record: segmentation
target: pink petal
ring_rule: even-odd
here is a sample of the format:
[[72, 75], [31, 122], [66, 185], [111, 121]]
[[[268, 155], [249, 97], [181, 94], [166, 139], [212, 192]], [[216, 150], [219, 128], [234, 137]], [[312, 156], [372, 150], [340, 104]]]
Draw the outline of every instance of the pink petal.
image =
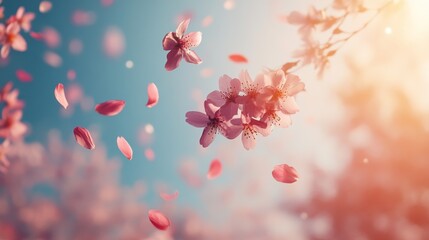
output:
[[256, 140], [254, 135], [253, 132], [248, 129], [247, 129], [243, 131], [242, 136], [242, 142], [245, 149], [248, 150], [253, 149], [256, 145]]
[[39, 11], [42, 13], [46, 13], [50, 11], [52, 7], [52, 3], [48, 1], [42, 1], [41, 3], [40, 1], [39, 7]]
[[69, 43], [69, 52], [74, 55], [77, 55], [81, 53], [83, 49], [83, 44], [81, 40], [77, 39], [72, 39]]
[[179, 39], [182, 38], [188, 27], [190, 20], [191, 19], [186, 19], [182, 21], [177, 28], [176, 31], [177, 36]]
[[155, 155], [154, 151], [150, 148], [149, 148], [145, 150], [144, 153], [145, 157], [150, 161], [153, 161], [155, 159]]
[[34, 39], [38, 40], [42, 40], [44, 39], [44, 35], [41, 33], [33, 32], [33, 31], [28, 34]]
[[222, 166], [221, 162], [217, 159], [214, 159], [211, 163], [209, 169], [208, 174], [207, 172], [207, 177], [209, 180], [213, 179], [217, 177], [221, 174], [222, 170]]
[[127, 141], [124, 137], [118, 136], [117, 139], [117, 144], [118, 148], [122, 153], [128, 160], [132, 160], [133, 152], [133, 151], [131, 147]]
[[72, 19], [72, 23], [77, 26], [87, 26], [93, 24], [95, 20], [95, 16], [94, 13], [81, 10], [77, 10], [73, 12]]
[[16, 77], [22, 82], [28, 82], [32, 81], [33, 78], [32, 78], [31, 74], [21, 69], [16, 71]]
[[121, 56], [125, 49], [125, 38], [121, 30], [115, 27], [110, 27], [106, 32], [104, 36], [103, 43], [104, 52], [107, 56], [115, 58]]
[[61, 43], [61, 37], [58, 31], [54, 28], [50, 27], [46, 27], [45, 29], [44, 27], [43, 33], [42, 31], [44, 41], [46, 45], [50, 48], [58, 48]]
[[286, 97], [286, 99], [285, 100], [281, 102], [282, 112], [285, 113], [290, 114], [294, 114], [298, 112], [299, 110], [299, 108], [296, 102], [294, 97]]
[[230, 56], [229, 54], [229, 58], [232, 62], [239, 63], [247, 63], [248, 61], [246, 57], [240, 54], [231, 54]]
[[14, 50], [22, 52], [27, 50], [27, 44], [24, 38], [20, 35], [15, 35], [14, 39], [11, 46]]
[[274, 170], [272, 171], [272, 175], [275, 180], [279, 182], [286, 183], [292, 183], [296, 181], [297, 181], [298, 177], [296, 170], [292, 167], [286, 164], [282, 164], [274, 167]]
[[150, 83], [148, 86], [147, 90], [148, 94], [148, 100], [146, 105], [148, 108], [152, 108], [153, 107], [157, 104], [159, 99], [159, 95], [157, 86], [153, 83]]
[[56, 100], [65, 108], [63, 109], [67, 109], [68, 105], [69, 105], [65, 95], [64, 87], [62, 83], [59, 83], [56, 87], [54, 91], [54, 93]]
[[217, 106], [223, 106], [225, 104], [225, 100], [221, 92], [217, 90], [215, 90], [208, 94], [207, 99], [214, 103]]
[[125, 106], [125, 101], [121, 100], [110, 100], [96, 105], [95, 107], [95, 111], [102, 115], [109, 116], [114, 116], [118, 114], [122, 111]]
[[149, 210], [149, 212], [148, 213], [150, 222], [158, 229], [161, 230], [166, 230], [170, 225], [170, 221], [164, 214], [157, 210]]
[[73, 132], [77, 143], [83, 147], [88, 149], [91, 150], [95, 149], [95, 145], [92, 138], [90, 133], [86, 128], [80, 127], [75, 127]]
[[171, 50], [175, 47], [176, 47], [178, 43], [174, 37], [173, 32], [169, 32], [171, 33], [166, 34], [164, 38], [162, 43], [163, 45], [163, 49], [166, 50]]
[[8, 45], [3, 45], [3, 47], [1, 49], [1, 57], [4, 59], [8, 57], [10, 50], [10, 46]]
[[184, 57], [187, 62], [194, 64], [201, 64], [202, 62], [202, 61], [199, 57], [194, 51], [190, 50], [186, 50], [184, 53]]
[[52, 52], [46, 52], [44, 55], [44, 57], [45, 63], [52, 67], [56, 68], [61, 66], [62, 64], [62, 60], [61, 56], [56, 53]]
[[186, 113], [186, 122], [195, 127], [206, 127], [209, 120], [206, 114], [200, 113], [202, 112], [191, 111]]
[[176, 47], [177, 48], [173, 48], [167, 55], [167, 61], [165, 65], [165, 69], [168, 71], [171, 71], [177, 68], [179, 65], [182, 58], [182, 51], [180, 48]]
[[201, 42], [202, 38], [202, 33], [200, 32], [192, 32], [184, 36], [182, 40], [184, 43], [183, 47], [184, 49], [188, 49], [199, 46]]
[[203, 27], [207, 27], [212, 24], [213, 20], [213, 17], [211, 16], [206, 16], [202, 21], [202, 25]]
[[101, 4], [105, 7], [111, 6], [114, 2], [114, 0], [101, 0]]
[[200, 140], [200, 144], [205, 148], [209, 146], [214, 140], [217, 130], [211, 126], [206, 126], [208, 127], [205, 127], [201, 136]]
[[166, 201], [170, 201], [174, 200], [178, 197], [179, 193], [177, 190], [175, 192], [171, 194], [165, 193], [164, 192], [160, 193], [160, 197], [164, 200]]

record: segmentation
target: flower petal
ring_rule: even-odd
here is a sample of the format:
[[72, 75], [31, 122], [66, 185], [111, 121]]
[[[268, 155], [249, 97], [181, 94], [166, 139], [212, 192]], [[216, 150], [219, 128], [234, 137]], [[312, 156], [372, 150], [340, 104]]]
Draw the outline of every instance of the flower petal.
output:
[[191, 111], [186, 113], [186, 122], [195, 127], [206, 127], [209, 122], [208, 116], [203, 113], [194, 111]]
[[150, 222], [158, 229], [161, 230], [166, 230], [170, 225], [170, 221], [164, 214], [157, 210], [149, 210], [149, 212], [148, 213]]
[[191, 19], [186, 19], [182, 21], [179, 25], [176, 30], [177, 37], [180, 39], [182, 38], [188, 27], [190, 20]]
[[46, 13], [50, 11], [52, 7], [52, 3], [48, 1], [42, 1], [41, 3], [40, 1], [39, 7], [39, 11], [42, 13]]
[[170, 32], [164, 36], [162, 43], [164, 51], [165, 50], [171, 50], [175, 47], [176, 47], [178, 43], [174, 36], [174, 33], [172, 32]]
[[160, 197], [164, 200], [166, 201], [170, 201], [174, 200], [178, 197], [179, 193], [177, 190], [175, 192], [171, 194], [165, 193], [164, 192], [160, 193]]
[[66, 98], [64, 89], [64, 85], [62, 83], [58, 83], [54, 91], [54, 94], [57, 101], [62, 105], [64, 109], [68, 109], [67, 108], [69, 104]]
[[221, 92], [217, 90], [215, 90], [208, 94], [207, 99], [214, 103], [215, 105], [220, 107], [221, 106], [225, 104], [225, 100], [222, 96]]
[[118, 148], [121, 152], [128, 160], [132, 160], [133, 155], [133, 151], [131, 147], [125, 138], [121, 136], [118, 136], [117, 139], [117, 144]]
[[114, 116], [118, 114], [122, 111], [125, 106], [125, 101], [121, 100], [110, 100], [96, 105], [95, 107], [95, 111], [102, 115], [109, 116]]
[[92, 137], [90, 133], [86, 128], [80, 127], [75, 127], [73, 132], [77, 143], [83, 147], [91, 150], [95, 148], [95, 145], [93, 141]]
[[184, 51], [184, 57], [187, 62], [194, 64], [201, 64], [202, 62], [201, 58], [199, 58], [199, 57], [194, 51], [187, 49], [189, 50]]
[[240, 54], [231, 54], [230, 56], [229, 54], [229, 58], [232, 62], [239, 63], [247, 63], [248, 61], [246, 57]]
[[20, 35], [15, 35], [14, 39], [11, 46], [14, 50], [18, 51], [23, 52], [27, 50], [27, 44], [24, 38]]
[[16, 71], [16, 77], [22, 82], [28, 82], [32, 81], [32, 75], [24, 70], [20, 69]]
[[283, 113], [290, 114], [294, 114], [298, 112], [299, 110], [299, 108], [296, 102], [294, 97], [287, 97], [282, 101], [281, 102], [281, 109]]
[[222, 170], [222, 166], [221, 162], [217, 159], [214, 159], [211, 163], [209, 169], [209, 170], [207, 174], [207, 179], [211, 180], [217, 177], [221, 174]]
[[296, 170], [292, 167], [286, 164], [283, 164], [275, 166], [272, 172], [272, 175], [275, 180], [279, 182], [286, 183], [292, 183], [296, 181], [297, 181], [298, 177]]
[[188, 49], [199, 46], [201, 42], [202, 38], [202, 33], [198, 31], [199, 32], [192, 32], [184, 36], [182, 40], [183, 42], [183, 47], [184, 49]]
[[148, 108], [152, 108], [153, 107], [157, 104], [159, 99], [159, 95], [157, 86], [153, 83], [150, 83], [148, 86], [147, 90], [148, 94], [148, 100], [146, 105]]
[[168, 71], [171, 71], [177, 68], [179, 65], [182, 58], [182, 51], [180, 48], [176, 47], [177, 48], [173, 48], [167, 55], [167, 61], [165, 65], [165, 69]]
[[200, 139], [200, 144], [205, 148], [209, 146], [214, 140], [217, 130], [216, 128], [211, 125], [204, 127], [204, 129], [202, 135]]
[[253, 149], [256, 145], [256, 139], [253, 133], [248, 129], [244, 129], [242, 133], [242, 142], [245, 149], [248, 150]]

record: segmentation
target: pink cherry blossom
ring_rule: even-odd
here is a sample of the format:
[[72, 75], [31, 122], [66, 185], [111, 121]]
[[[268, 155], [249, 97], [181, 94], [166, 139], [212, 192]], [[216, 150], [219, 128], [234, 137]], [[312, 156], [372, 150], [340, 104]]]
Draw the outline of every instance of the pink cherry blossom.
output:
[[239, 77], [244, 95], [237, 98], [237, 102], [243, 105], [242, 110], [243, 114], [248, 115], [252, 117], [258, 117], [262, 114], [264, 101], [261, 99], [260, 95], [262, 91], [265, 86], [265, 78], [263, 74], [258, 75], [254, 81], [251, 78], [249, 74], [246, 70], [242, 70]]
[[0, 102], [4, 102], [6, 103], [6, 107], [10, 109], [20, 109], [24, 106], [24, 102], [23, 101], [18, 99], [19, 91], [18, 89], [11, 89], [13, 88], [13, 84], [12, 82], [8, 82], [1, 90], [0, 88]]
[[21, 122], [22, 116], [23, 115], [22, 110], [18, 109], [14, 109], [4, 108], [2, 112], [2, 118], [0, 121], [0, 137], [3, 138], [8, 138], [17, 139], [22, 137], [27, 131], [28, 126]]
[[[269, 134], [267, 130], [267, 123], [255, 119], [248, 116], [243, 115], [242, 114], [241, 119], [234, 119], [230, 122], [237, 127], [234, 128], [234, 132], [238, 132], [237, 136], [240, 133], [242, 133], [242, 142], [245, 149], [248, 150], [253, 149], [256, 145], [256, 137], [259, 133], [265, 136]], [[232, 130], [229, 132], [233, 132]]]
[[299, 77], [293, 74], [287, 74], [286, 77], [282, 70], [278, 70], [267, 75], [270, 85], [264, 89], [264, 93], [263, 94], [273, 106], [276, 110], [280, 110], [285, 113], [292, 114], [300, 111], [295, 101], [294, 96], [298, 93], [305, 90], [305, 84], [301, 81]]
[[203, 62], [198, 56], [191, 48], [196, 47], [201, 43], [202, 36], [202, 32], [192, 32], [188, 34], [184, 35], [189, 25], [190, 19], [188, 19], [181, 22], [177, 28], [175, 32], [170, 32], [166, 34], [163, 40], [163, 49], [170, 52], [167, 55], [167, 61], [164, 68], [168, 71], [172, 71], [178, 67], [181, 60], [183, 57], [188, 63], [199, 64]]
[[205, 110], [205, 114], [200, 112], [192, 111], [186, 113], [186, 122], [195, 127], [204, 128], [202, 135], [200, 139], [200, 144], [204, 147], [208, 147], [213, 141], [218, 130], [220, 133], [225, 135], [227, 133], [228, 127], [224, 119], [220, 114], [219, 109], [214, 103], [207, 99], [204, 103]]
[[324, 22], [325, 17], [325, 13], [323, 10], [319, 10], [312, 6], [309, 10], [307, 14], [303, 14], [294, 10], [287, 18], [288, 22], [295, 25], [300, 25], [300, 27], [299, 31], [303, 39], [307, 39], [310, 35], [312, 30], [319, 24]]
[[147, 88], [148, 96], [148, 100], [146, 105], [148, 108], [152, 108], [153, 107], [158, 103], [159, 99], [159, 94], [157, 86], [156, 87], [155, 83], [150, 83]]
[[23, 7], [19, 7], [15, 16], [13, 16], [8, 20], [7, 24], [17, 23], [19, 27], [23, 29], [24, 31], [29, 32], [31, 29], [31, 23], [34, 19], [35, 18], [35, 14], [30, 12], [25, 12], [25, 8]]
[[7, 58], [9, 54], [11, 48], [17, 51], [22, 51], [20, 52], [26, 51], [27, 47], [27, 44], [25, 40], [20, 34], [20, 28], [18, 24], [14, 22], [12, 23], [11, 23], [6, 26], [0, 23], [0, 43], [3, 45], [1, 49], [1, 54], [0, 54], [2, 58]]
[[226, 75], [223, 75], [219, 80], [219, 87], [220, 91], [213, 91], [208, 95], [208, 99], [210, 100], [215, 104], [220, 107], [220, 113], [226, 120], [230, 120], [235, 114], [236, 116], [239, 106], [239, 105], [236, 101], [239, 95], [241, 88], [240, 80], [235, 78], [233, 79]]

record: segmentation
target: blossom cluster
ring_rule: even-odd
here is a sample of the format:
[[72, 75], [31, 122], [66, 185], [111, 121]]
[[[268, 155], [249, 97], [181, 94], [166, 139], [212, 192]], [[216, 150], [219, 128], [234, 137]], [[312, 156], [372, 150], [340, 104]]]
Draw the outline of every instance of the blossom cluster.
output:
[[294, 114], [299, 111], [298, 105], [295, 101], [295, 96], [300, 92], [305, 90], [305, 85], [298, 76], [287, 72], [287, 69], [280, 69], [259, 74], [253, 81], [247, 70], [243, 70], [240, 74], [239, 78], [234, 78], [224, 75], [219, 79], [219, 89], [209, 93], [204, 103], [205, 113], [191, 111], [186, 113], [186, 122], [195, 127], [204, 128], [202, 135], [200, 139], [200, 144], [204, 147], [208, 147], [214, 140], [216, 133], [220, 133], [229, 139], [234, 139], [241, 134], [242, 141], [244, 148], [248, 150], [254, 148], [256, 143], [256, 136], [260, 134], [267, 137], [275, 126], [285, 128], [291, 125], [290, 115]]
[[27, 125], [21, 122], [21, 120], [23, 113], [22, 108], [23, 110], [24, 102], [18, 99], [19, 91], [18, 89], [13, 89], [13, 84], [9, 82], [0, 89], [0, 103], [3, 108], [1, 113], [0, 126], [0, 138], [2, 141], [0, 145], [0, 172], [4, 173], [7, 171], [9, 164], [6, 154], [10, 141], [16, 140], [21, 138], [27, 131]]
[[[31, 30], [31, 24], [34, 18], [35, 18], [35, 14], [30, 12], [25, 12], [24, 7], [19, 7], [15, 15], [9, 17], [4, 23], [0, 23], [0, 38], [1, 52], [0, 54], [1, 58], [7, 58], [11, 49], [18, 51], [23, 52], [27, 50], [27, 44], [24, 38], [21, 34], [21, 30], [28, 32]], [[4, 7], [0, 7], [0, 20], [4, 19]]]
[[[318, 72], [319, 76], [322, 76], [324, 71], [329, 64], [331, 57], [335, 55], [340, 48], [350, 39], [369, 25], [381, 12], [395, 2], [390, 0], [383, 5], [372, 8], [365, 6], [364, 0], [334, 0], [330, 6], [321, 9], [311, 6], [307, 13], [302, 13], [295, 11], [291, 12], [287, 17], [287, 21], [291, 24], [299, 26], [298, 31], [303, 42], [304, 47], [294, 53], [294, 57], [298, 58], [302, 66], [312, 64]], [[348, 22], [360, 17], [364, 17], [365, 19], [358, 28], [349, 29]], [[321, 39], [320, 35], [325, 35], [326, 40], [320, 42], [314, 39]], [[367, 15], [373, 15], [368, 18]]]

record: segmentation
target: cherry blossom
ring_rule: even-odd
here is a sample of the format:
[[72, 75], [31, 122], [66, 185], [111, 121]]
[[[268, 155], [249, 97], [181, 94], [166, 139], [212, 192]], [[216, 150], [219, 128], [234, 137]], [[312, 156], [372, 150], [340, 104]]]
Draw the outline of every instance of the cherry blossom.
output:
[[17, 51], [22, 51], [20, 52], [26, 51], [27, 47], [27, 44], [25, 40], [20, 34], [20, 28], [18, 24], [14, 22], [5, 26], [5, 25], [0, 23], [0, 43], [2, 44], [1, 53], [1, 57], [3, 58], [7, 58], [9, 54], [11, 48]]
[[222, 134], [226, 134], [227, 132], [228, 126], [224, 119], [221, 115], [218, 107], [214, 103], [207, 99], [204, 103], [205, 113], [198, 112], [192, 111], [186, 113], [186, 122], [195, 127], [204, 128], [202, 135], [200, 139], [200, 144], [204, 147], [208, 147], [213, 141], [218, 131]]
[[21, 122], [22, 117], [23, 113], [22, 110], [18, 109], [14, 109], [4, 108], [2, 112], [2, 118], [0, 121], [0, 138], [10, 138], [14, 139], [21, 138], [27, 131], [27, 125]]
[[226, 120], [230, 120], [237, 113], [239, 105], [236, 101], [239, 95], [241, 88], [240, 80], [235, 78], [233, 79], [226, 75], [219, 78], [219, 87], [220, 91], [217, 90], [212, 92], [208, 95], [208, 99], [220, 107], [220, 113]]
[[164, 68], [168, 71], [172, 71], [178, 67], [181, 60], [183, 57], [188, 63], [199, 64], [203, 62], [199, 57], [191, 48], [196, 47], [201, 43], [202, 36], [202, 32], [192, 32], [185, 35], [187, 29], [190, 21], [190, 18], [181, 22], [177, 28], [175, 32], [170, 32], [166, 34], [163, 40], [163, 49], [170, 52], [167, 55], [167, 61]]
[[35, 14], [30, 12], [25, 12], [25, 8], [23, 7], [19, 7], [15, 16], [10, 17], [8, 20], [8, 24], [17, 23], [19, 27], [23, 29], [24, 31], [29, 32], [31, 29], [31, 24], [35, 17]]
[[242, 143], [245, 149], [248, 150], [255, 148], [256, 144], [256, 137], [258, 134], [262, 134], [262, 135], [266, 136], [270, 133], [267, 130], [267, 123], [255, 119], [248, 116], [243, 115], [242, 114], [241, 119], [234, 119], [230, 122], [234, 125], [237, 126], [239, 130], [238, 131], [242, 133]]

